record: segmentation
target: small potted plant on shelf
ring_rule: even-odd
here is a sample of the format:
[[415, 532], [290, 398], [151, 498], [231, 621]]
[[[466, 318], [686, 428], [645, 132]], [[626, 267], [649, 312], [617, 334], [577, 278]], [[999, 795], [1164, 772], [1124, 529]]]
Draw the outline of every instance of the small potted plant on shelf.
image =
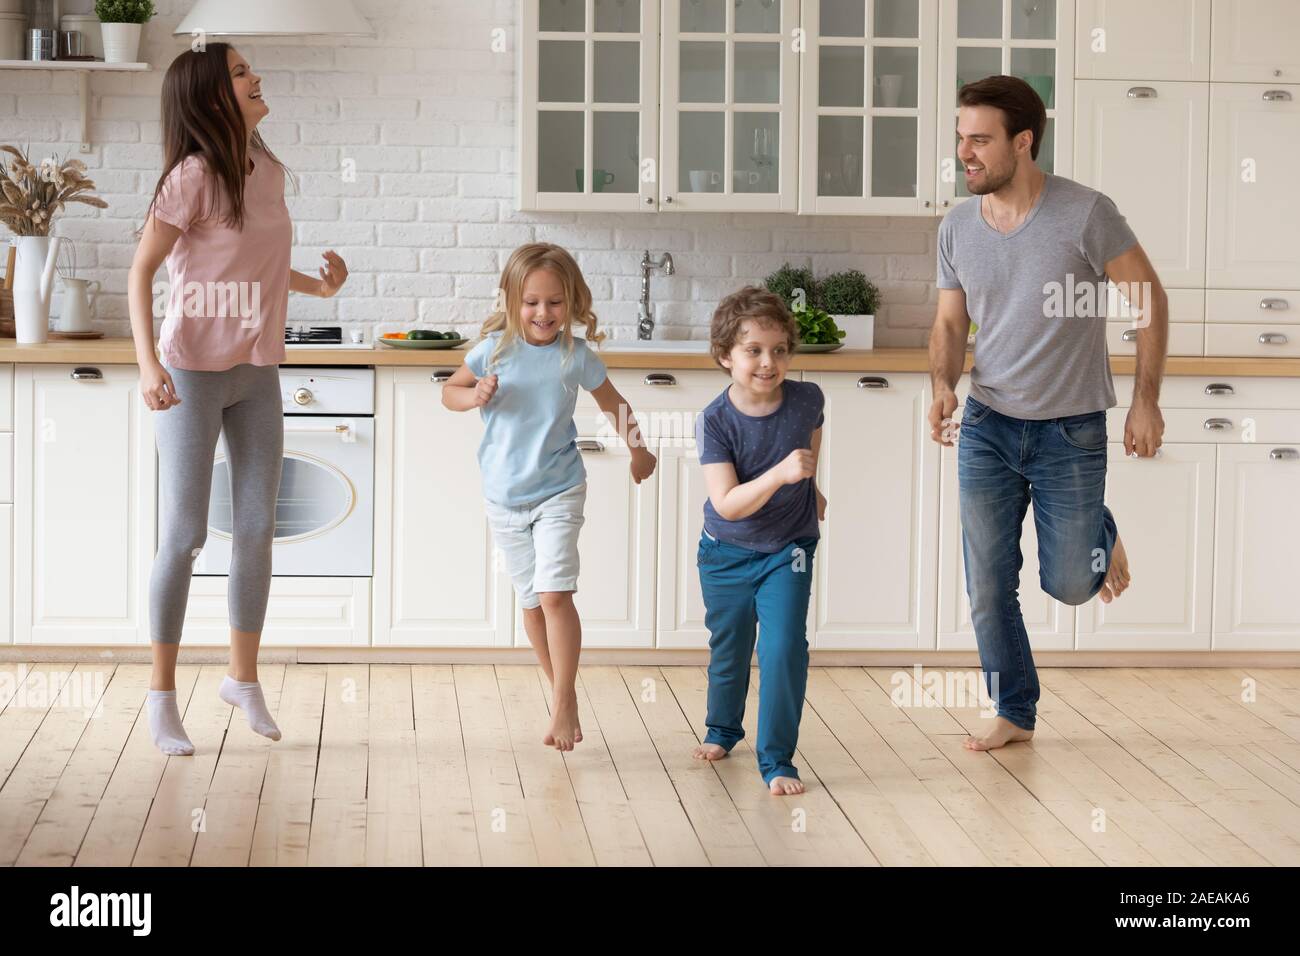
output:
[[101, 24], [105, 59], [106, 63], [130, 63], [138, 61], [142, 26], [154, 16], [155, 8], [152, 0], [96, 0], [95, 13]]
[[849, 348], [872, 349], [874, 340], [874, 317], [880, 298], [879, 289], [858, 270], [848, 270], [828, 275], [817, 283], [816, 306], [830, 314], [845, 331], [843, 344]]
[[838, 327], [833, 317], [824, 310], [808, 303], [792, 311], [799, 329], [799, 344], [795, 351], [808, 352], [828, 352], [843, 347], [846, 332]]

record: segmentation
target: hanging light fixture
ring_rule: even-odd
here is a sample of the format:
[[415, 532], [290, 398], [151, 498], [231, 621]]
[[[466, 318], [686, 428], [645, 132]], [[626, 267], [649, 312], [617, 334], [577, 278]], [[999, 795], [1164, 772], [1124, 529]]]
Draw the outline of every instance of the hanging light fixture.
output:
[[356, 10], [352, 0], [197, 0], [191, 10], [174, 31], [175, 36], [193, 35], [199, 32], [212, 36], [284, 36], [307, 35], [373, 37], [374, 32], [370, 25]]

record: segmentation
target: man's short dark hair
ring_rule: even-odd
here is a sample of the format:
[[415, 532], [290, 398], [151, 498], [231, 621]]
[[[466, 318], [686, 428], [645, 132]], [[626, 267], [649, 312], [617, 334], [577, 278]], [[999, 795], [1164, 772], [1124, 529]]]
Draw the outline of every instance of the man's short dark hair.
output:
[[1031, 157], [1037, 161], [1046, 125], [1046, 108], [1037, 92], [1025, 80], [1005, 75], [994, 75], [963, 86], [958, 93], [958, 102], [961, 107], [989, 106], [999, 109], [1003, 115], [1003, 122], [1009, 138], [1013, 138], [1021, 132], [1029, 129], [1033, 134]]

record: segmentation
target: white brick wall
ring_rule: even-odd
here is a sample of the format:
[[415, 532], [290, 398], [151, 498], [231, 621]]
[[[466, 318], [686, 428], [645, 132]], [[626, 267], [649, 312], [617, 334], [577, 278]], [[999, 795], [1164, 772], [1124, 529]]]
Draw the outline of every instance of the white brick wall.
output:
[[[812, 266], [817, 274], [841, 268], [861, 268], [884, 293], [875, 337], [881, 346], [923, 346], [933, 314], [936, 222], [928, 219], [807, 217], [777, 215], [656, 213], [641, 215], [519, 213], [515, 208], [515, 0], [356, 0], [378, 34], [373, 40], [245, 40], [237, 44], [260, 74], [272, 112], [261, 128], [269, 144], [298, 176], [300, 189], [287, 200], [296, 225], [295, 268], [314, 274], [323, 249], [334, 248], [348, 261], [352, 278], [333, 301], [291, 296], [290, 321], [382, 324], [385, 330], [418, 324], [473, 333], [488, 311], [504, 260], [517, 244], [535, 240], [558, 242], [574, 251], [592, 288], [601, 322], [619, 337], [634, 337], [641, 250], [673, 253], [678, 275], [652, 280], [658, 322], [673, 336], [704, 337], [717, 298], [742, 284], [755, 282], [785, 262]], [[161, 169], [159, 99], [163, 71], [187, 43], [170, 34], [193, 0], [156, 0], [159, 15], [146, 27], [141, 55], [155, 68], [148, 74], [95, 74], [91, 81], [93, 154], [84, 157], [110, 209], [73, 208], [58, 222], [55, 233], [74, 239], [80, 274], [103, 282], [96, 325], [110, 335], [129, 335], [126, 282], [137, 230]], [[0, 142], [30, 147], [33, 156], [77, 153], [77, 100], [74, 76], [38, 71], [0, 71]], [[507, 55], [490, 52], [490, 31], [503, 25], [511, 31], [512, 49]], [[88, 12], [91, 0], [64, 0], [63, 12]], [[356, 182], [344, 182], [341, 169], [348, 158], [356, 162]]]

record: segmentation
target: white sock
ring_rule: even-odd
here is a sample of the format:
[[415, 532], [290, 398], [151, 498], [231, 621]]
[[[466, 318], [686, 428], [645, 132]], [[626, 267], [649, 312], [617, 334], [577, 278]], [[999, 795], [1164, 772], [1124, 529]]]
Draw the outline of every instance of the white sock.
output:
[[147, 696], [147, 708], [150, 732], [153, 742], [164, 753], [170, 755], [192, 755], [196, 750], [184, 730], [178, 708], [175, 690], [163, 691], [149, 689]]
[[274, 740], [281, 739], [281, 733], [266, 705], [259, 682], [239, 682], [226, 674], [219, 691], [220, 698], [228, 704], [241, 708], [245, 713], [250, 726], [256, 733]]

